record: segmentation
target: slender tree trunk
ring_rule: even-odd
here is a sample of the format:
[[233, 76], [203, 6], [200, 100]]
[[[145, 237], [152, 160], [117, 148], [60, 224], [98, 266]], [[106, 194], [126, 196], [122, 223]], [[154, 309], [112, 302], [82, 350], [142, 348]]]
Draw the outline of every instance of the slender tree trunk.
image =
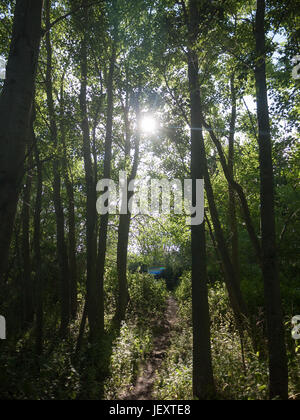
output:
[[[90, 332], [90, 338], [92, 342], [96, 342], [100, 336], [102, 327], [101, 320], [101, 312], [100, 289], [97, 280], [96, 274], [97, 252], [96, 223], [97, 212], [96, 211], [96, 181], [94, 178], [94, 170], [91, 157], [90, 128], [88, 119], [87, 98], [87, 79], [88, 75], [87, 54], [87, 30], [83, 36], [81, 48], [81, 82], [80, 103], [82, 123], [84, 161], [85, 167], [86, 190], [87, 198], [86, 216], [87, 220], [87, 306], [87, 310]], [[87, 11], [85, 8], [85, 22], [88, 26], [88, 18]]]
[[209, 204], [210, 212], [214, 227], [217, 242], [219, 250], [223, 263], [226, 275], [225, 280], [231, 303], [232, 308], [236, 317], [237, 325], [241, 332], [243, 327], [245, 319], [247, 318], [247, 309], [239, 286], [234, 268], [230, 258], [226, 243], [220, 221], [216, 205], [212, 186], [206, 161], [205, 168], [205, 181], [207, 197]]
[[[236, 277], [239, 284], [240, 284], [240, 275], [239, 252], [239, 243], [238, 230], [236, 208], [236, 199], [235, 192], [231, 184], [229, 182], [229, 224], [231, 232], [231, 246], [232, 262], [234, 269], [236, 273]], [[228, 168], [231, 178], [234, 179], [234, 169], [235, 147], [235, 134], [237, 114], [237, 105], [235, 85], [235, 78], [234, 73], [231, 78], [230, 84], [231, 88], [231, 96], [232, 108], [230, 126], [229, 143], [229, 147]]]
[[120, 215], [120, 219], [118, 231], [117, 259], [118, 285], [118, 300], [116, 318], [119, 327], [121, 321], [125, 319], [126, 311], [129, 299], [127, 279], [127, 268], [128, 246], [131, 217], [130, 213], [125, 215]]
[[[111, 175], [112, 142], [113, 116], [113, 112], [114, 96], [113, 92], [114, 88], [113, 83], [115, 70], [116, 56], [116, 44], [113, 40], [112, 52], [111, 55], [107, 91], [107, 103], [108, 101], [107, 110], [106, 135], [105, 144], [104, 169], [103, 176], [104, 179], [110, 179]], [[101, 215], [100, 222], [99, 243], [97, 267], [97, 275], [100, 285], [100, 297], [101, 326], [101, 335], [104, 331], [104, 279], [105, 265], [107, 246], [108, 225], [109, 215]]]
[[75, 357], [79, 357], [78, 356], [80, 353], [82, 346], [83, 339], [86, 326], [86, 324], [88, 316], [88, 310], [87, 301], [85, 301], [82, 315], [79, 332], [76, 345], [75, 353]]
[[[229, 212], [228, 212], [231, 237], [231, 259], [236, 278], [237, 284], [240, 291], [241, 289], [240, 267], [239, 256], [239, 243], [238, 228], [236, 206], [236, 193], [231, 183], [228, 183], [229, 193]], [[233, 73], [230, 80], [231, 100], [231, 105], [232, 107], [230, 125], [229, 142], [228, 165], [228, 169], [231, 180], [235, 179], [234, 169], [235, 151], [235, 135], [237, 115], [237, 102], [235, 84], [235, 74]], [[244, 331], [240, 330], [240, 337], [242, 354], [243, 366], [245, 366], [244, 359]], [[256, 348], [256, 341], [253, 333], [251, 333], [254, 348]]]
[[220, 272], [223, 273], [224, 277], [226, 275], [223, 264], [222, 259], [220, 255], [219, 249], [215, 238], [214, 232], [208, 217], [206, 213], [205, 215], [205, 218], [208, 228], [211, 240], [212, 241], [216, 256], [218, 262], [220, 267]]
[[258, 264], [262, 267], [262, 255], [261, 246], [255, 231], [254, 225], [252, 220], [251, 215], [246, 196], [243, 189], [241, 185], [236, 182], [231, 176], [223, 149], [221, 143], [215, 134], [211, 126], [205, 122], [203, 115], [202, 117], [202, 121], [205, 128], [209, 129], [210, 134], [211, 138], [215, 145], [219, 154], [220, 160], [223, 170], [225, 176], [227, 181], [237, 194], [240, 201], [247, 230], [255, 252]]
[[35, 80], [41, 36], [41, 19], [43, 4], [43, 0], [16, 0], [12, 39], [8, 61], [6, 80], [0, 98], [0, 221], [0, 284], [3, 275], [7, 269], [8, 255], [19, 195], [19, 186], [23, 173], [26, 146], [28, 142], [28, 138], [34, 93]]
[[[30, 240], [30, 236], [29, 232], [30, 226], [30, 207], [32, 184], [32, 172], [30, 169], [27, 173], [26, 181], [23, 198], [22, 223], [22, 259], [23, 263], [22, 278], [22, 285], [23, 321], [24, 325], [29, 325], [33, 320], [34, 311], [33, 306], [33, 292], [31, 272]], [[32, 167], [33, 160], [31, 151], [29, 151], [28, 165]]]
[[[53, 186], [53, 197], [56, 217], [57, 237], [57, 254], [60, 272], [61, 318], [61, 332], [62, 336], [66, 336], [70, 318], [69, 274], [69, 268], [67, 248], [65, 240], [64, 212], [61, 197], [61, 177], [60, 173], [61, 167], [61, 157], [59, 156], [53, 160], [53, 173], [54, 177]], [[56, 120], [56, 116], [53, 97], [52, 74], [52, 49], [50, 35], [50, 31], [46, 30], [46, 37], [47, 63], [46, 85], [47, 101], [50, 123], [50, 131], [53, 144], [58, 154], [58, 132]], [[50, 28], [50, 20], [51, 0], [46, 0], [46, 27]]]
[[[205, 224], [197, 225], [191, 227], [192, 243], [192, 305], [193, 327], [193, 395], [201, 400], [213, 398], [215, 391], [211, 354], [211, 347], [210, 320], [208, 300], [207, 279], [206, 246]], [[199, 67], [198, 58], [196, 53], [193, 49], [197, 41], [199, 19], [196, 0], [189, 0], [189, 59], [188, 65], [189, 73], [189, 83], [191, 106], [191, 172], [193, 183], [193, 203], [195, 206], [196, 179], [204, 179], [205, 167], [205, 152], [204, 141], [201, 128], [201, 120], [199, 112], [200, 103], [199, 80], [198, 81]]]
[[270, 124], [266, 75], [265, 17], [265, 0], [257, 0], [256, 25], [255, 31], [256, 43], [256, 52], [257, 58], [255, 72], [257, 104], [257, 111], [259, 131], [259, 150], [261, 185], [261, 212], [262, 246], [263, 271], [265, 294], [265, 303], [267, 323], [267, 331], [269, 352], [270, 390], [270, 399], [278, 397], [284, 399], [288, 399], [288, 373], [286, 349], [281, 301], [280, 285], [277, 256], [276, 245], [275, 212], [274, 193], [274, 181], [272, 155], [272, 146], [270, 130]]
[[[129, 299], [127, 276], [128, 245], [131, 220], [131, 214], [128, 210], [128, 205], [134, 194], [132, 191], [128, 192], [126, 206], [127, 204], [127, 214], [121, 214], [120, 219], [118, 233], [117, 258], [118, 284], [119, 284], [118, 299], [116, 318], [119, 327], [121, 321], [125, 319], [126, 311]], [[128, 179], [128, 184], [136, 178], [139, 161], [139, 155], [140, 141], [139, 134], [136, 134], [135, 147], [135, 155], [131, 173]], [[126, 137], [125, 152], [125, 163], [130, 156], [130, 138], [129, 127], [128, 112], [125, 112]], [[139, 105], [138, 103], [136, 115], [137, 121], [139, 118]]]
[[[199, 82], [197, 76], [197, 86], [194, 88], [197, 93], [197, 103], [196, 103], [198, 115], [197, 126], [193, 126], [192, 131], [198, 132], [201, 144], [202, 152], [202, 158], [201, 162], [202, 166], [202, 174], [204, 177], [207, 196], [212, 220], [214, 228], [219, 251], [222, 258], [225, 274], [225, 280], [232, 308], [234, 312], [237, 325], [241, 335], [243, 334], [243, 330], [248, 327], [246, 320], [248, 318], [246, 305], [244, 301], [230, 257], [221, 225], [215, 200], [209, 173], [205, 149], [203, 134], [203, 125], [205, 122], [200, 91]], [[190, 1], [190, 13], [195, 21], [194, 24], [194, 31], [198, 31], [199, 18], [195, 17], [198, 13], [197, 4], [197, 0]], [[199, 66], [198, 57], [196, 53], [190, 50], [190, 72], [195, 71], [199, 72]]]
[[65, 180], [68, 198], [68, 215], [69, 237], [69, 253], [70, 275], [70, 311], [72, 319], [76, 319], [77, 315], [78, 307], [78, 278], [77, 261], [76, 228], [76, 223], [74, 203], [75, 201], [74, 192], [74, 188], [73, 184], [71, 180], [65, 172]]
[[35, 141], [34, 149], [35, 151], [35, 158], [37, 170], [37, 176], [36, 199], [35, 203], [34, 226], [33, 247], [34, 245], [34, 265], [35, 273], [36, 295], [36, 318], [35, 339], [36, 353], [39, 357], [43, 352], [43, 297], [44, 289], [42, 269], [41, 246], [40, 244], [41, 240], [41, 222], [42, 200], [43, 184], [42, 171], [42, 167], [37, 146]]
[[64, 179], [68, 198], [68, 216], [69, 238], [69, 259], [70, 281], [70, 311], [72, 319], [75, 319], [77, 315], [78, 305], [78, 294], [77, 275], [78, 277], [77, 268], [76, 236], [76, 222], [74, 204], [74, 189], [69, 172], [68, 163], [66, 143], [65, 123], [64, 122], [65, 117], [64, 104], [64, 99], [63, 82], [62, 80], [60, 99], [60, 127], [63, 150], [63, 156], [62, 163]]
[[[104, 96], [103, 93], [103, 86], [101, 81], [101, 98], [99, 98], [99, 102], [97, 105], [95, 113], [93, 118], [92, 129], [92, 150], [93, 160], [94, 176], [95, 182], [97, 185], [98, 177], [98, 158], [97, 137], [97, 129], [99, 122], [99, 120], [103, 105], [103, 101], [102, 96]], [[96, 239], [98, 236], [98, 219], [96, 216], [95, 231]], [[100, 76], [102, 79], [102, 76], [100, 72]]]

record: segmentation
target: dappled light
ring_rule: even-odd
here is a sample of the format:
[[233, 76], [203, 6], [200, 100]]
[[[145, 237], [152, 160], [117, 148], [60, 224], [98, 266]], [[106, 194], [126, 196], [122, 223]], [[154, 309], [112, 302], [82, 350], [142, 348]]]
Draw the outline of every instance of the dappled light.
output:
[[107, 418], [188, 417], [199, 414], [200, 400], [300, 400], [300, 265], [299, 254], [300, 208], [299, 181], [300, 165], [299, 119], [300, 105], [299, 0], [242, 0], [238, 1], [182, 0], [60, 0], [1, 0], [0, 9], [0, 400], [101, 400], [100, 414]]

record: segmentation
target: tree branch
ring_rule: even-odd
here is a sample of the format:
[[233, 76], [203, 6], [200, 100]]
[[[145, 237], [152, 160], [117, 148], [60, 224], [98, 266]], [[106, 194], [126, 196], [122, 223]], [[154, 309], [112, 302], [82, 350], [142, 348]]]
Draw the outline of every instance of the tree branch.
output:
[[225, 176], [227, 181], [237, 193], [240, 200], [248, 233], [256, 253], [257, 260], [261, 267], [262, 261], [262, 255], [261, 246], [255, 231], [254, 226], [251, 215], [246, 196], [243, 189], [241, 185], [236, 182], [231, 175], [222, 146], [219, 140], [215, 134], [212, 128], [205, 120], [203, 116], [202, 117], [203, 126], [209, 131], [211, 138], [217, 149], [220, 159], [223, 170]]
[[45, 36], [47, 32], [49, 32], [54, 26], [70, 16], [76, 13], [81, 9], [85, 7], [85, 8], [89, 8], [102, 2], [104, 1], [102, 0], [97, 0], [99, 1], [95, 1], [85, 6], [83, 3], [79, 6], [73, 10], [63, 15], [51, 22], [48, 28], [42, 30], [42, 36]]

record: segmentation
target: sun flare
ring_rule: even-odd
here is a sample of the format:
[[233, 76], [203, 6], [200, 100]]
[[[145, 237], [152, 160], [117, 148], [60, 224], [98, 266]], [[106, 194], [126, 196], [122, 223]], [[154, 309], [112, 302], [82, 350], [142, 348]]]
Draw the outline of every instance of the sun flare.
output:
[[152, 134], [157, 130], [158, 126], [157, 122], [153, 116], [148, 115], [146, 116], [145, 116], [141, 119], [140, 126], [141, 131], [145, 133], [146, 134]]

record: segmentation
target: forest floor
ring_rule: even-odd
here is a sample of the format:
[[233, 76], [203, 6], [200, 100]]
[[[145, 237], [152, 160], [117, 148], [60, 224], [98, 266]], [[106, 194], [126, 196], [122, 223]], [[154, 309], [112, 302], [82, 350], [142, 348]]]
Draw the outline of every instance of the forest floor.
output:
[[177, 322], [177, 316], [178, 306], [174, 297], [170, 296], [167, 301], [167, 307], [164, 318], [155, 320], [157, 327], [157, 333], [155, 336], [153, 350], [146, 361], [143, 365], [140, 371], [141, 372], [136, 381], [133, 388], [128, 394], [123, 396], [122, 400], [153, 400], [153, 389], [157, 373], [162, 363], [170, 345], [171, 334], [174, 329]]

